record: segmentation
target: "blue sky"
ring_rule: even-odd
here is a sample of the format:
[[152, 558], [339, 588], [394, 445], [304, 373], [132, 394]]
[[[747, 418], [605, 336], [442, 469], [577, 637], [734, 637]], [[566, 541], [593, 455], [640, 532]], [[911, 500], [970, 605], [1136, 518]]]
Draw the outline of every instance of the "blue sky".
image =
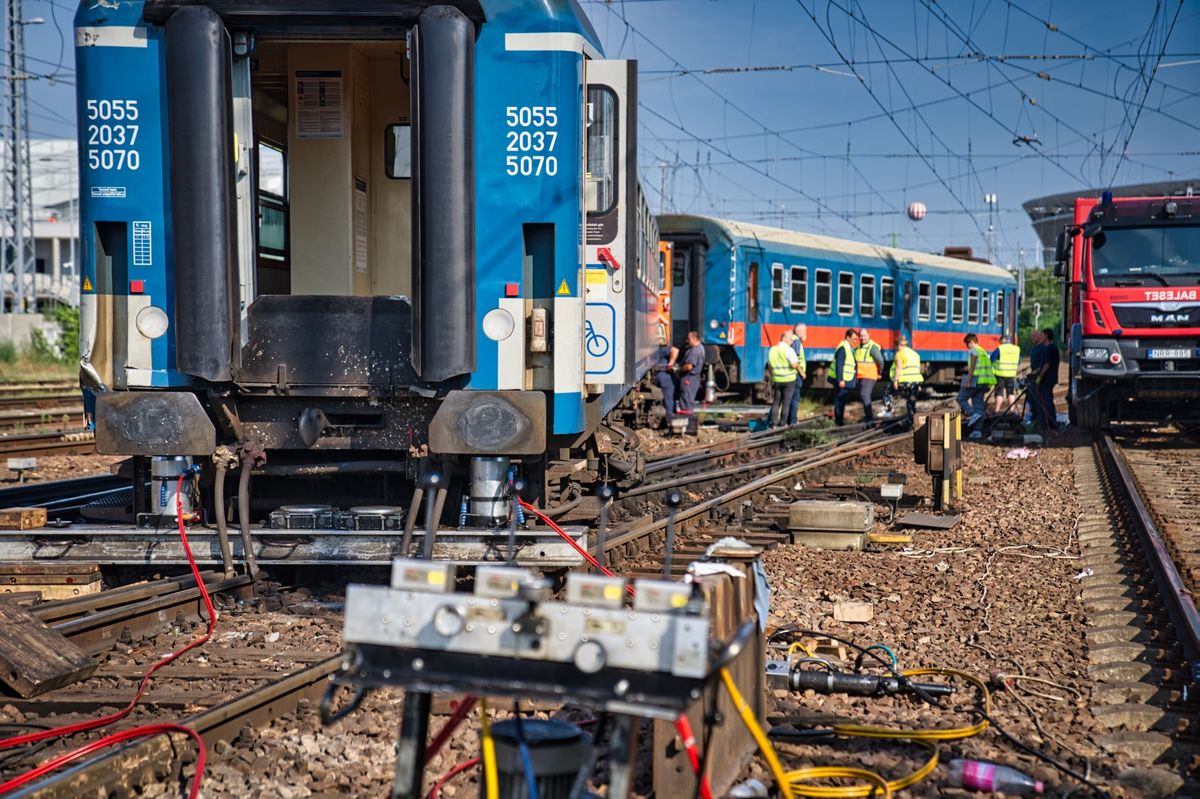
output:
[[[1020, 203], [1043, 193], [1200, 175], [1200, 2], [1172, 0], [941, 0], [583, 0], [609, 56], [640, 59], [640, 157], [642, 174], [655, 209], [708, 213], [929, 251], [963, 243], [986, 255], [988, 224], [995, 221], [998, 262], [1016, 264], [1021, 247], [1032, 264], [1040, 249]], [[73, 136], [72, 5], [63, 0], [25, 0], [25, 16], [46, 21], [27, 28], [28, 70], [42, 76], [30, 85], [34, 136]], [[913, 200], [925, 203], [929, 215], [917, 224], [903, 213]], [[998, 197], [993, 214], [984, 200], [987, 193]]]

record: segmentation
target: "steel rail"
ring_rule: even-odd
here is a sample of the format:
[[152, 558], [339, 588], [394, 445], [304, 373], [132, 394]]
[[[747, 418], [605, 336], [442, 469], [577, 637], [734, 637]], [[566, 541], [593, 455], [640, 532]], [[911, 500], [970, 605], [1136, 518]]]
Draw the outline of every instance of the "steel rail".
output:
[[1143, 546], [1143, 554], [1157, 583], [1166, 609], [1182, 647], [1187, 665], [1187, 679], [1194, 684], [1200, 681], [1200, 613], [1191, 594], [1178, 571], [1169, 550], [1147, 505], [1135, 477], [1119, 448], [1108, 434], [1101, 434], [1097, 444], [1102, 464], [1106, 459], [1112, 466], [1132, 514], [1137, 534]]
[[53, 516], [78, 509], [95, 500], [110, 496], [116, 492], [132, 490], [132, 483], [129, 479], [109, 474], [96, 475], [0, 488], [0, 508], [27, 507], [44, 507]]
[[17, 396], [10, 396], [0, 395], [0, 409], [51, 409], [67, 407], [78, 408], [82, 411], [81, 393], [77, 390], [71, 393], [53, 393]]
[[803, 420], [792, 426], [756, 433], [740, 439], [654, 460], [648, 462], [645, 471], [648, 476], [663, 471], [674, 470], [693, 463], [702, 462], [782, 443], [802, 431], [817, 430], [828, 433], [832, 436], [849, 436], [872, 427], [867, 423], [859, 423], [841, 427], [815, 428], [815, 420], [822, 417], [810, 417], [813, 421]]
[[[811, 470], [875, 452], [902, 441], [911, 439], [913, 433], [905, 432], [866, 443], [860, 443], [848, 449], [837, 449], [749, 482], [730, 491], [699, 503], [677, 513], [676, 522], [681, 523], [706, 513], [710, 510]], [[666, 529], [668, 519], [664, 518], [644, 524], [637, 523], [608, 535], [605, 548], [608, 552]], [[741, 466], [741, 472], [754, 468], [754, 461]], [[689, 482], [703, 481], [704, 475], [693, 475]]]
[[95, 452], [94, 434], [90, 431], [81, 430], [76, 432], [64, 433], [51, 432], [4, 436], [0, 437], [0, 455], [69, 454], [90, 454]]
[[[817, 457], [820, 452], [834, 451], [839, 448], [879, 433], [880, 428], [871, 428], [864, 430], [859, 430], [839, 441], [830, 442], [813, 447], [737, 464], [714, 470], [686, 474], [676, 478], [643, 484], [622, 492], [623, 497], [637, 496], [698, 482], [703, 482], [748, 471], [773, 467]], [[750, 451], [746, 448], [721, 455]]]
[[[185, 757], [190, 755], [194, 745], [182, 735], [161, 736], [122, 746], [102, 755], [82, 762], [11, 794], [9, 799], [74, 799], [81, 796], [127, 795], [153, 779], [163, 779], [179, 770]], [[304, 700], [315, 701], [324, 689], [330, 675], [340, 667], [341, 656], [337, 655], [286, 675], [280, 679], [253, 689], [200, 713], [183, 718], [179, 723], [197, 730], [209, 748], [221, 740], [230, 741], [248, 724], [264, 724], [294, 709]]]

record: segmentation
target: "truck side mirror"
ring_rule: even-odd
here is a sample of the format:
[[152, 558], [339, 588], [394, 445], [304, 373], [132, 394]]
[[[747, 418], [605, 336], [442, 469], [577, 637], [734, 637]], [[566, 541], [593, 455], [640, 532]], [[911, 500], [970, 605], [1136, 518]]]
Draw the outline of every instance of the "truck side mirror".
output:
[[1062, 230], [1057, 234], [1055, 249], [1055, 262], [1062, 262], [1066, 260], [1070, 244], [1067, 230]]

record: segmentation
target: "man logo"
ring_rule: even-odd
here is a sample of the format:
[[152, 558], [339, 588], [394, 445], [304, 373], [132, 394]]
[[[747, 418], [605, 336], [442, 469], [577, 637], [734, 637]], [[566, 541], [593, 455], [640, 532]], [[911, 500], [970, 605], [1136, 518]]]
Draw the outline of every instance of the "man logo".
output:
[[1170, 314], [1150, 314], [1150, 322], [1154, 324], [1176, 324], [1189, 322], [1191, 317], [1190, 313], [1181, 313], [1177, 314], [1174, 313]]

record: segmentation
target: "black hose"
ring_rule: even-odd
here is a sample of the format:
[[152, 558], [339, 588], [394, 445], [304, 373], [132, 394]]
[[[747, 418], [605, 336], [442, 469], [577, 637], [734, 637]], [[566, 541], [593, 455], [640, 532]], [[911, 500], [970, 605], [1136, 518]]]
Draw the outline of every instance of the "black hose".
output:
[[243, 458], [239, 483], [238, 508], [239, 523], [244, 551], [244, 559], [248, 575], [253, 579], [257, 579], [259, 573], [255, 557], [250, 527], [250, 495], [249, 490], [252, 468], [248, 458]]
[[228, 529], [227, 510], [225, 506], [225, 484], [227, 473], [227, 466], [222, 457], [221, 462], [216, 464], [216, 470], [214, 490], [215, 514], [219, 547], [221, 553], [225, 577], [233, 576], [234, 572], [232, 553]]

